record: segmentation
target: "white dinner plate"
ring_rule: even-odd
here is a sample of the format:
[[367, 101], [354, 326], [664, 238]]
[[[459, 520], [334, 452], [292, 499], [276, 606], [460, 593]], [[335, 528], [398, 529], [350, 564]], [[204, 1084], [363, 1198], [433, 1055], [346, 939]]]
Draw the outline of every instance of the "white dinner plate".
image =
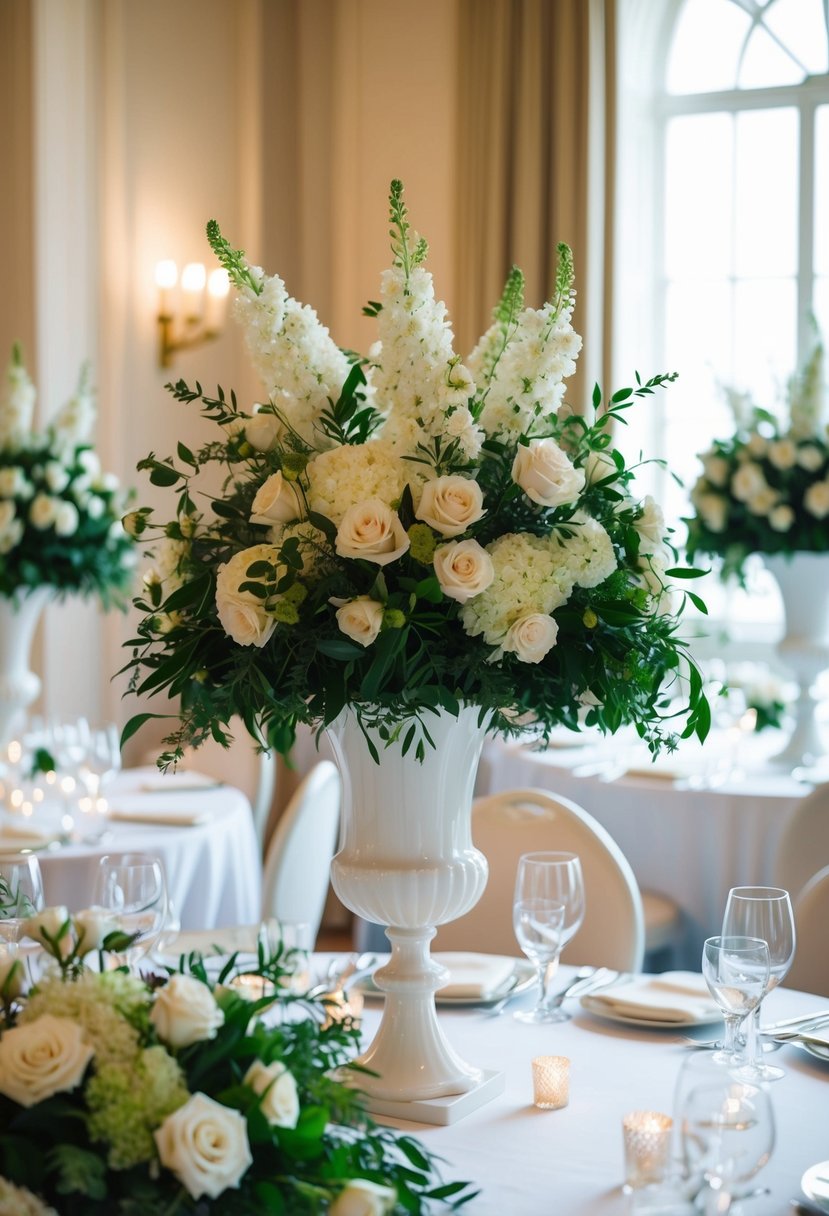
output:
[[669, 1021], [626, 1016], [617, 1012], [606, 1006], [592, 1003], [590, 993], [581, 999], [581, 1005], [589, 1012], [602, 1019], [619, 1024], [651, 1029], [670, 1030], [709, 1025], [722, 1020], [722, 1015], [718, 1012], [699, 1017], [690, 1016], [686, 1019], [677, 1021]]
[[796, 1041], [796, 1045], [807, 1051], [809, 1054], [823, 1062], [829, 1062], [829, 1047], [822, 1044], [803, 1041]]
[[829, 1161], [824, 1161], [809, 1167], [805, 1172], [801, 1180], [801, 1187], [804, 1194], [809, 1200], [829, 1213]]
[[[511, 975], [495, 990], [485, 997], [477, 996], [442, 996], [440, 992], [436, 993], [435, 1000], [437, 1005], [452, 1007], [492, 1005], [508, 993], [517, 995], [532, 987], [536, 980], [535, 969], [529, 961], [517, 959]], [[367, 976], [353, 986], [367, 998], [381, 998], [385, 995], [375, 985], [372, 976]], [[515, 986], [511, 987], [514, 976], [518, 977]]]

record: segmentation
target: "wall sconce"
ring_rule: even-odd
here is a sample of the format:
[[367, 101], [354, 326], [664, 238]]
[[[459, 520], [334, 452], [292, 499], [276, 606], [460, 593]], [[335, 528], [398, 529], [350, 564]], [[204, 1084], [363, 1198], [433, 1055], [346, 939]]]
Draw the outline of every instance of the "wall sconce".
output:
[[[176, 352], [201, 345], [218, 337], [222, 331], [229, 288], [229, 278], [226, 270], [217, 267], [208, 276], [204, 264], [191, 263], [184, 266], [179, 280], [177, 264], [170, 259], [157, 263], [155, 274], [156, 284], [159, 290], [159, 363], [161, 367], [169, 367]], [[180, 308], [176, 309], [176, 294], [179, 298]]]

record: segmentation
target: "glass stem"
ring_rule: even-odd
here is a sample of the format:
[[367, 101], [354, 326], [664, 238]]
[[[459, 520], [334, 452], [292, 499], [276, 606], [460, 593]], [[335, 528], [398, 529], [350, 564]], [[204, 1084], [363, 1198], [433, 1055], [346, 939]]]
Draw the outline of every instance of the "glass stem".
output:
[[746, 1024], [746, 1066], [755, 1067], [758, 1062], [758, 1049], [759, 1037], [758, 1033], [761, 1004], [758, 1004], [745, 1020]]
[[725, 1033], [725, 1038], [723, 1050], [726, 1055], [735, 1056], [739, 1055], [739, 1048], [737, 1040], [737, 1030], [742, 1020], [739, 1015], [730, 1013], [724, 1013]]
[[549, 960], [544, 964], [541, 976], [541, 998], [540, 1003], [541, 1007], [547, 1008], [550, 1000], [550, 990], [552, 981], [558, 970], [560, 953], [553, 958]]

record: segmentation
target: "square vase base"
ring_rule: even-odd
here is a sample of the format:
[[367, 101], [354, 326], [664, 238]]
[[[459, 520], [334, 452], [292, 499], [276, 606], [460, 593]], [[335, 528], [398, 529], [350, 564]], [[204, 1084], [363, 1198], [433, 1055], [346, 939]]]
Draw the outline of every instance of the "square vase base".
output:
[[449, 1125], [458, 1121], [505, 1091], [505, 1073], [493, 1070], [483, 1070], [481, 1080], [475, 1087], [464, 1093], [431, 1099], [421, 1099], [406, 1101], [369, 1097], [366, 1104], [368, 1110], [372, 1115], [428, 1124]]

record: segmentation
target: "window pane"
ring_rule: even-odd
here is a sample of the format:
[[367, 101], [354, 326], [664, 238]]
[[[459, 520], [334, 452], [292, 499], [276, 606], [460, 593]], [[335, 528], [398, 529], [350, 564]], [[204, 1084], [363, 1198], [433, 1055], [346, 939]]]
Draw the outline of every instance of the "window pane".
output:
[[829, 204], [829, 106], [823, 105], [816, 110], [815, 147], [815, 172], [816, 176], [815, 197], [815, 272], [820, 275], [829, 275]]
[[828, 345], [829, 343], [829, 277], [823, 277], [816, 280], [814, 294], [814, 311], [819, 331]]
[[829, 71], [829, 50], [826, 23], [822, 9], [822, 0], [777, 0], [768, 6], [763, 20], [768, 28], [803, 66], [803, 74], [817, 75]]
[[740, 88], [749, 88], [795, 84], [801, 82], [806, 74], [802, 66], [798, 64], [762, 26], [758, 26], [751, 34], [740, 68], [738, 82]]
[[738, 115], [736, 131], [736, 249], [735, 268], [737, 276], [788, 275], [795, 273], [797, 253], [797, 112], [792, 108], [744, 112]]
[[757, 404], [764, 406], [782, 418], [784, 410], [786, 382], [797, 366], [796, 314], [796, 290], [794, 280], [777, 281], [765, 279], [741, 281], [735, 288], [735, 325], [734, 386], [749, 390]]
[[731, 232], [733, 135], [734, 123], [729, 115], [715, 113], [680, 117], [670, 121], [667, 128], [665, 265], [668, 278], [710, 276], [712, 266], [719, 272], [727, 272], [731, 265]]
[[666, 76], [666, 88], [669, 93], [699, 93], [733, 88], [736, 83], [738, 55], [751, 24], [748, 16], [728, 0], [686, 0], [677, 23], [668, 61]]

